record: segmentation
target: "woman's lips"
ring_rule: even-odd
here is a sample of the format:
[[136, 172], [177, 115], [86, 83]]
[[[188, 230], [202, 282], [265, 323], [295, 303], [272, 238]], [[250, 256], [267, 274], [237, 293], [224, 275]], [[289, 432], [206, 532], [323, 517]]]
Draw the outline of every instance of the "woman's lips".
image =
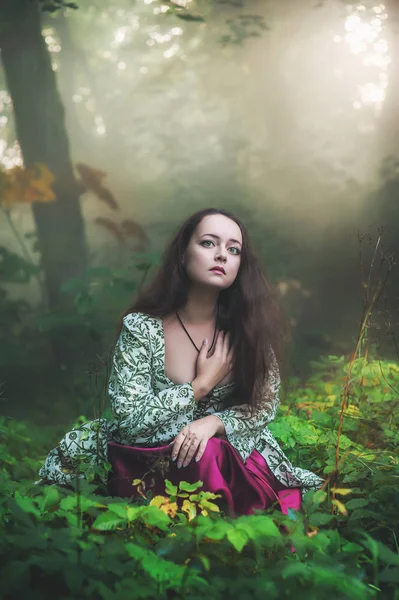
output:
[[225, 273], [223, 269], [219, 268], [212, 268], [214, 269], [210, 269], [210, 271], [221, 275], [225, 275]]

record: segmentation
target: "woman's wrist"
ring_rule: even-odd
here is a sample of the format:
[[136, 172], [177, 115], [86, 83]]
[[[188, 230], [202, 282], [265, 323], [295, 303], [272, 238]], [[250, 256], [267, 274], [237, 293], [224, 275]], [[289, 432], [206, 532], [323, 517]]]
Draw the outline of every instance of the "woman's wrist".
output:
[[215, 434], [213, 435], [220, 436], [225, 436], [226, 433], [223, 421], [217, 416], [215, 415], [209, 415], [205, 418], [213, 421], [215, 428]]
[[199, 377], [196, 377], [192, 382], [191, 384], [193, 388], [195, 401], [197, 402], [207, 395], [211, 390], [212, 389], [208, 383]]

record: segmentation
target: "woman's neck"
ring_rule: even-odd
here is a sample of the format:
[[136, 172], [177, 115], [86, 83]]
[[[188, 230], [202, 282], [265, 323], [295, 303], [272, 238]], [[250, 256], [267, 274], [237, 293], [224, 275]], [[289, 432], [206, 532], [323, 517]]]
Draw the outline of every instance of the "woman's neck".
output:
[[196, 324], [204, 324], [215, 320], [217, 312], [217, 305], [218, 295], [213, 292], [204, 291], [202, 292], [190, 293], [186, 305], [179, 310], [179, 314], [185, 323]]

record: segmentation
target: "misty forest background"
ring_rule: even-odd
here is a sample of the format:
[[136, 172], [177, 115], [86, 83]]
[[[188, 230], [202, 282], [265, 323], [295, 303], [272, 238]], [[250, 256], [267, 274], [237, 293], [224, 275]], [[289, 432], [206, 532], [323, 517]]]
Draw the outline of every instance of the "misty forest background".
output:
[[[305, 506], [306, 511], [325, 510], [305, 523], [304, 536], [295, 538], [296, 558], [288, 551], [286, 564], [330, 554], [324, 575], [287, 570], [285, 589], [278, 588], [280, 571], [270, 564], [267, 591], [270, 597], [288, 597], [290, 576], [302, 575], [304, 598], [311, 589], [335, 598], [338, 587], [342, 598], [398, 597], [399, 563], [397, 507], [398, 495], [399, 283], [397, 253], [399, 234], [399, 68], [399, 4], [394, 0], [357, 3], [340, 0], [101, 0], [69, 2], [65, 0], [3, 0], [0, 4], [0, 392], [2, 444], [0, 454], [7, 467], [6, 483], [15, 504], [5, 507], [7, 525], [24, 510], [33, 520], [53, 522], [52, 506], [62, 501], [56, 517], [70, 524], [68, 496], [40, 503], [30, 485], [46, 453], [72, 425], [108, 412], [106, 394], [110, 355], [122, 313], [158, 266], [162, 249], [184, 217], [201, 208], [215, 206], [234, 211], [245, 223], [293, 328], [281, 409], [273, 431], [293, 460], [328, 479], [324, 491]], [[9, 599], [21, 591], [15, 575], [8, 581]], [[109, 591], [94, 589], [83, 597], [114, 598]], [[45, 599], [42, 579], [29, 584]], [[93, 521], [79, 516], [78, 525], [93, 530]], [[72, 579], [61, 585], [78, 598]], [[177, 516], [169, 509], [163, 511], [171, 520]], [[369, 536], [359, 538], [359, 525]], [[337, 555], [329, 544], [342, 548]], [[27, 495], [18, 491], [22, 481]]]
[[[351, 354], [358, 334], [367, 292], [379, 277], [380, 253], [392, 254], [399, 236], [397, 143], [399, 126], [396, 112], [399, 90], [399, 76], [392, 63], [397, 51], [395, 6], [385, 12], [373, 4], [362, 11], [341, 2], [196, 2], [184, 11], [174, 4], [140, 1], [85, 3], [77, 9], [53, 10], [48, 2], [40, 21], [34, 7], [20, 2], [5, 2], [2, 9], [1, 136], [0, 152], [3, 177], [18, 166], [45, 165], [56, 178], [54, 200], [10, 186], [1, 217], [1, 327], [0, 378], [3, 383], [3, 404], [11, 416], [35, 415], [35, 419], [61, 419], [74, 413], [79, 398], [80, 410], [89, 410], [88, 366], [109, 351], [116, 335], [118, 319], [139, 286], [152, 274], [165, 243], [184, 217], [203, 206], [219, 206], [236, 212], [247, 223], [266, 271], [277, 288], [293, 328], [289, 373], [301, 377], [310, 372], [309, 361], [323, 354]], [[377, 355], [396, 357], [392, 334], [397, 330], [399, 277], [393, 268], [368, 327], [368, 341], [382, 345]], [[366, 283], [377, 245], [370, 288]], [[46, 173], [33, 176], [46, 188]]]

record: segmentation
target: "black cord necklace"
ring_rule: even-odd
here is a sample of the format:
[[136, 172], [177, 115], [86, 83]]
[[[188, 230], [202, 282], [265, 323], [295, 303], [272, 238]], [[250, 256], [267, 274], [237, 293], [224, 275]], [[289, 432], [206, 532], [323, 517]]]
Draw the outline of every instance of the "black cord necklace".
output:
[[[176, 315], [185, 332], [189, 338], [193, 345], [199, 354], [200, 351], [191, 337], [179, 315], [177, 311], [176, 310]], [[209, 351], [212, 349], [215, 341], [217, 331], [218, 319], [218, 310], [217, 312], [216, 320], [215, 324], [215, 328], [212, 343], [210, 348]]]

